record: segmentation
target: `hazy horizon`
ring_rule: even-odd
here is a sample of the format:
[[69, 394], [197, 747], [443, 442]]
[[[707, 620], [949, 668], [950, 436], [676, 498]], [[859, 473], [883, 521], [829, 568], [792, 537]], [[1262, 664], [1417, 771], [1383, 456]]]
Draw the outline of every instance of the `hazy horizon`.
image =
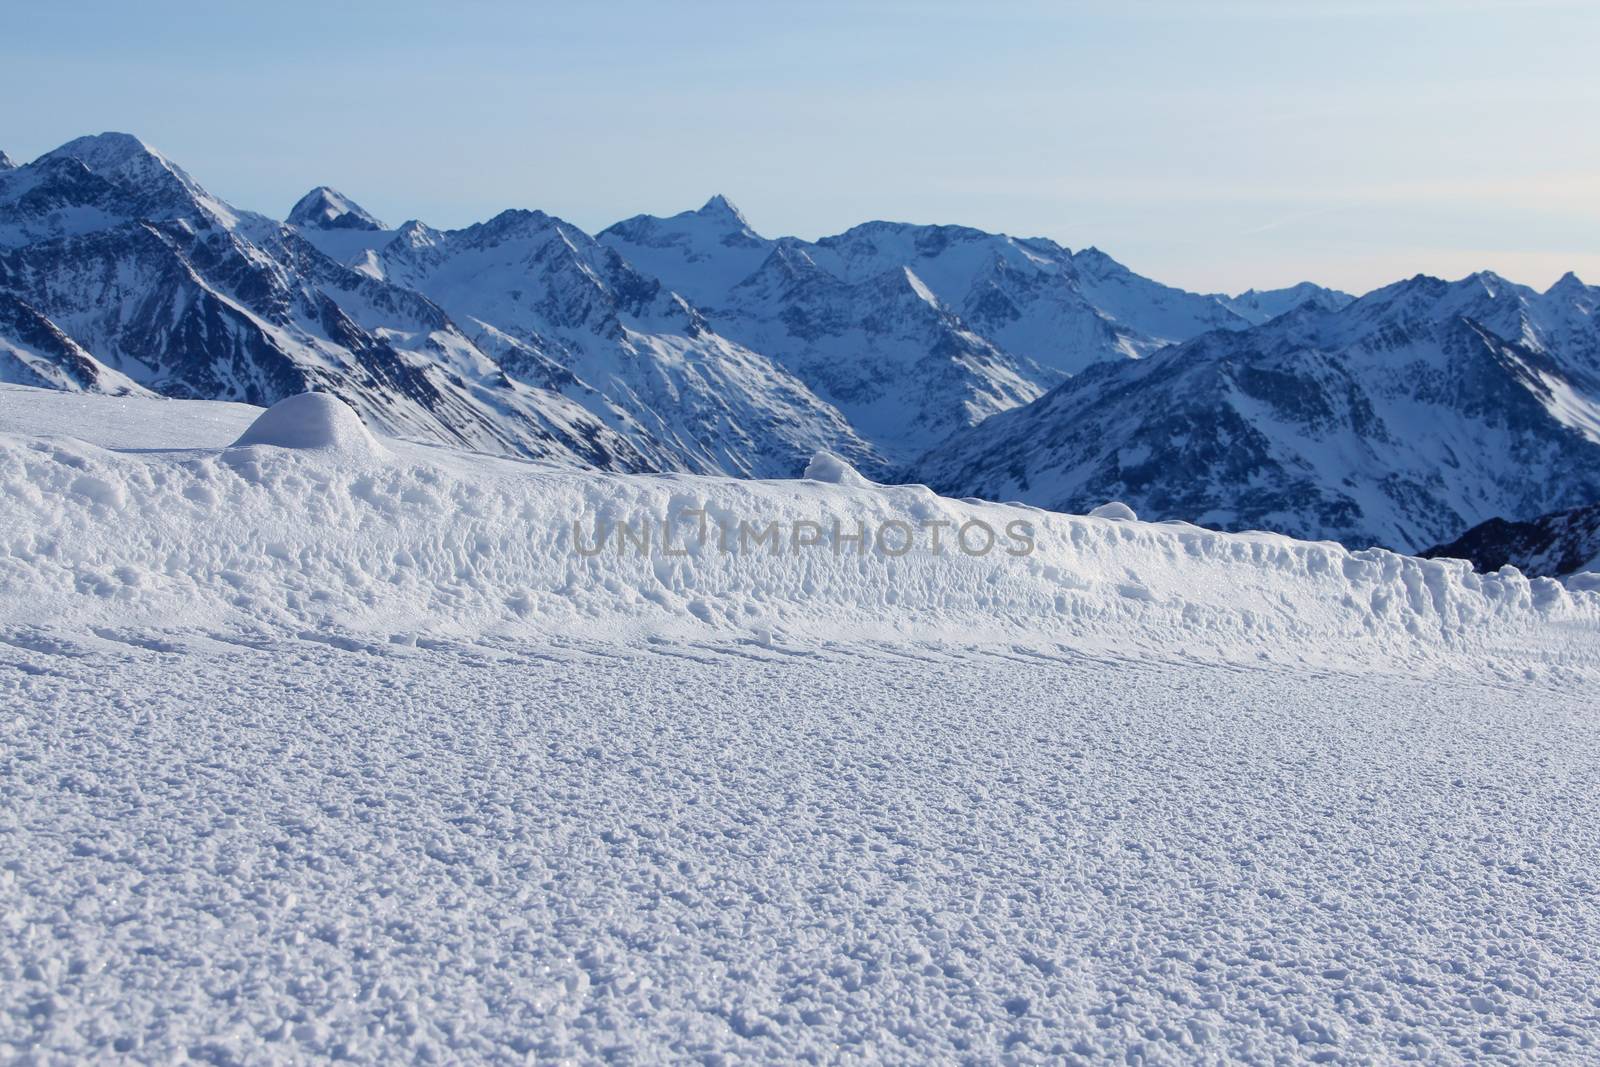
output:
[[392, 224], [414, 217], [450, 229], [512, 207], [541, 209], [593, 232], [634, 213], [673, 214], [725, 193], [763, 235], [814, 238], [872, 219], [955, 224], [1103, 249], [1142, 274], [1191, 290], [1235, 292], [1308, 280], [1359, 293], [1420, 272], [1454, 279], [1484, 268], [1543, 290], [1565, 271], [1600, 278], [1600, 141], [1579, 136], [1600, 93], [1586, 54], [1600, 15], [1578, 4], [1316, 2], [1302, 5], [1139, 3], [1109, 14], [1081, 5], [1012, 4], [978, 14], [954, 4], [816, 5], [803, 15], [722, 4], [543, 11], [469, 1], [444, 12], [409, 4], [317, 7], [295, 1], [270, 10], [216, 10], [199, 19], [179, 4], [14, 13], [0, 93], [27, 102], [0, 129], [0, 146], [20, 164], [77, 136], [115, 129], [137, 134], [235, 205], [279, 217], [312, 186], [329, 184]]

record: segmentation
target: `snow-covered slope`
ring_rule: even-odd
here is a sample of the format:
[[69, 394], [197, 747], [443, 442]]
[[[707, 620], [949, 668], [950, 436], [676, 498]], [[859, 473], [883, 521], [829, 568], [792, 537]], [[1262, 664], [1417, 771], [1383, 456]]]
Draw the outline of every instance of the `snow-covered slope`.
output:
[[1595, 376], [1595, 292], [1573, 281], [1542, 295], [1484, 273], [1451, 283], [1421, 276], [1387, 287], [1334, 310], [1308, 303], [1250, 330], [1210, 333], [1141, 362], [1095, 368], [1026, 408], [1005, 413], [931, 452], [912, 468], [912, 475], [944, 491], [1076, 510], [1110, 498], [1127, 500], [1142, 513], [1234, 529], [1263, 528], [1347, 542], [1420, 549], [1493, 516], [1527, 517], [1600, 498], [1600, 377]]
[[357, 272], [379, 281], [387, 280], [378, 250], [395, 239], [399, 231], [390, 229], [355, 202], [343, 194], [324, 186], [319, 186], [309, 192], [294, 205], [285, 221], [302, 238], [330, 258]]
[[126, 376], [104, 366], [47, 318], [23, 301], [8, 293], [0, 292], [0, 382], [66, 390], [99, 392], [117, 395], [146, 392]]
[[[716, 330], [772, 357], [845, 414], [858, 432], [899, 465], [956, 430], [1033, 398], [1064, 375], [1029, 356], [1010, 353], [966, 324], [956, 307], [921, 276], [930, 264], [900, 255], [842, 256], [826, 240], [812, 244], [789, 238], [770, 240], [755, 233], [733, 205], [718, 195], [699, 210], [661, 219], [642, 215], [608, 228], [599, 239], [702, 306]], [[1013, 245], [1009, 238], [991, 238], [1002, 245]]]
[[[1600, 677], [1600, 597], [1544, 579], [1285, 538], [960, 501], [864, 481], [836, 457], [818, 456], [804, 482], [588, 472], [369, 435], [331, 396], [294, 397], [272, 408], [0, 386], [0, 832], [9, 847], [0, 872], [0, 1059], [55, 1061], [366, 1061], [1375, 1062], [1412, 1048], [1430, 1059], [1593, 1059], [1600, 1042], [1588, 995], [1600, 977], [1586, 937], [1600, 919], [1586, 871], [1600, 809], [1600, 735], [1591, 706]], [[614, 524], [670, 523], [671, 540], [618, 544]], [[773, 541], [715, 537], [742, 521], [779, 530]], [[1034, 551], [1013, 553], [1015, 522], [1029, 523]]]
[[783, 245], [728, 296], [728, 312], [718, 318], [750, 346], [780, 354], [784, 364], [840, 409], [861, 433], [891, 459], [901, 464], [949, 435], [1042, 394], [1044, 386], [1061, 376], [1011, 357], [965, 326], [910, 268], [899, 266], [852, 284], [818, 268], [803, 249]]
[[194, 227], [230, 230], [245, 224], [256, 226], [266, 221], [261, 217], [238, 211], [209, 194], [183, 169], [135, 137], [119, 132], [77, 138], [25, 165], [4, 172], [0, 180], [0, 248], [86, 234], [113, 227], [135, 219], [153, 223], [188, 222]]
[[830, 448], [872, 465], [879, 462], [873, 447], [860, 438], [833, 407], [815, 396], [805, 384], [759, 353], [716, 334], [695, 306], [576, 228], [542, 212], [510, 211], [460, 231], [437, 231], [412, 223], [378, 252], [386, 278], [426, 295], [468, 328], [474, 342], [514, 374], [534, 360], [563, 366], [622, 410], [664, 454], [662, 466], [757, 476], [794, 474], [815, 449]]
[[1511, 565], [1528, 575], [1557, 577], [1587, 572], [1600, 572], [1600, 502], [1539, 516], [1530, 520], [1517, 522], [1496, 518], [1480, 524], [1452, 541], [1424, 550], [1422, 556], [1467, 559], [1481, 570], [1488, 571]]
[[1134, 330], [1141, 339], [1140, 354], [1168, 344], [1180, 342], [1212, 329], [1242, 329], [1250, 322], [1214, 297], [1190, 293], [1139, 276], [1096, 247], [1091, 247], [1072, 254], [1071, 262], [1077, 288], [1090, 305], [1124, 329]]
[[261, 407], [240, 403], [163, 398], [150, 394], [115, 396], [0, 385], [0, 432], [19, 438], [69, 438], [119, 450], [177, 452], [194, 449], [218, 450], [226, 447], [240, 437], [265, 411]]
[[719, 308], [731, 290], [760, 267], [778, 242], [765, 238], [752, 229], [745, 217], [728, 199], [718, 193], [699, 209], [664, 218], [647, 215], [635, 216], [599, 232], [596, 240], [623, 253], [629, 261], [646, 273], [661, 280], [706, 310]]

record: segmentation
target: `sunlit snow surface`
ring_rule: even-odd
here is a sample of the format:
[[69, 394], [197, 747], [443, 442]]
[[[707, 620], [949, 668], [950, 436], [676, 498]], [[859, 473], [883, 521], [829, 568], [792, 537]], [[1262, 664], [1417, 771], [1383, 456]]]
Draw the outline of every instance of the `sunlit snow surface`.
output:
[[[1600, 594], [1328, 544], [944, 500], [913, 487], [825, 482], [590, 475], [385, 441], [383, 452], [229, 446], [260, 412], [248, 407], [0, 391], [0, 1058], [299, 1061], [885, 1060], [899, 1062], [1319, 1060], [1593, 1058], [1600, 1050], [1594, 951], [1600, 827]], [[1036, 522], [1033, 556], [797, 554], [575, 555], [570, 524], [698, 511], [751, 520]]]

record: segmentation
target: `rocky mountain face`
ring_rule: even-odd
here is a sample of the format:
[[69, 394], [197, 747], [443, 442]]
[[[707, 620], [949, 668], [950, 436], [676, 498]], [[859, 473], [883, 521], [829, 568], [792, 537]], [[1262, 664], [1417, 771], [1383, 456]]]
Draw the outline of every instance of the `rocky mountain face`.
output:
[[316, 230], [347, 230], [382, 231], [388, 229], [383, 223], [339, 192], [326, 186], [318, 186], [296, 202], [285, 221], [292, 226]]
[[948, 493], [1020, 500], [1050, 508], [1079, 511], [1111, 499], [1127, 501], [1146, 519], [1176, 518], [1228, 529], [1260, 528], [1360, 545], [1422, 549], [1493, 516], [1525, 517], [1600, 499], [1600, 381], [1596, 373], [1596, 291], [1568, 278], [1541, 294], [1488, 273], [1451, 283], [1419, 275], [1338, 307], [1314, 300], [1247, 330], [1214, 331], [1138, 362], [1094, 367], [1026, 407], [1004, 413], [938, 447], [911, 466], [906, 475]]
[[[814, 242], [762, 236], [720, 195], [698, 210], [669, 217], [637, 216], [602, 231], [598, 239], [702, 308], [722, 333], [771, 356], [832, 403], [889, 456], [904, 463], [954, 432], [1029, 401], [1092, 364], [1136, 358], [1208, 330], [1248, 328], [1260, 314], [1232, 309], [1223, 298], [1189, 293], [1144, 279], [1093, 247], [1076, 253], [1046, 239], [1017, 239], [964, 227], [871, 222]], [[1338, 301], [1343, 295], [1309, 285], [1300, 295]]]
[[32, 307], [8, 293], [0, 292], [0, 382], [76, 392], [95, 392], [113, 395], [141, 395], [148, 392], [135, 382], [98, 362], [80, 345]]
[[1550, 513], [1525, 522], [1495, 518], [1474, 527], [1455, 540], [1426, 549], [1420, 555], [1431, 557], [1467, 559], [1480, 571], [1491, 572], [1507, 565], [1513, 566], [1530, 577], [1563, 577], [1582, 572], [1600, 572], [1600, 503]]
[[[1013, 361], [1062, 374], [1077, 373], [1092, 363], [1141, 355], [1213, 328], [1245, 328], [1254, 320], [1227, 307], [1224, 298], [1189, 293], [1142, 278], [1094, 247], [1075, 253], [1047, 239], [1020, 239], [964, 227], [871, 222], [814, 242], [759, 236], [725, 198], [718, 196], [699, 210], [669, 217], [637, 216], [602, 231], [598, 238], [713, 313], [743, 311], [738, 291], [776, 254], [838, 284], [829, 297], [835, 303], [894, 271], [909, 272], [938, 305]], [[856, 309], [810, 306], [819, 296], [813, 289], [794, 292], [777, 312], [808, 318]]]
[[883, 463], [873, 446], [861, 438], [838, 411], [774, 361], [721, 335], [689, 300], [631, 266], [622, 256], [563, 220], [535, 211], [507, 211], [484, 223], [443, 233], [412, 223], [377, 253], [385, 277], [436, 302], [509, 372], [536, 376], [549, 366], [562, 368], [601, 394], [646, 436], [696, 470], [751, 476], [791, 476], [816, 449], [828, 448], [870, 467]]

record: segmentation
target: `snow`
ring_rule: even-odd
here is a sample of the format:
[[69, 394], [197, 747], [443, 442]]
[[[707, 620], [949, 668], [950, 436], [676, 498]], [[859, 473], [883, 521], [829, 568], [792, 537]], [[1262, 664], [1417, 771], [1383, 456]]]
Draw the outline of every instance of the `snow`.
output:
[[820, 451], [808, 463], [803, 473], [804, 479], [830, 484], [858, 487], [863, 487], [872, 484], [844, 459], [830, 452]]
[[338, 398], [326, 393], [306, 393], [286, 398], [265, 411], [234, 443], [233, 447], [272, 446], [289, 449], [325, 451], [349, 458], [374, 457], [383, 450], [356, 413]]
[[1543, 388], [1545, 406], [1556, 420], [1592, 441], [1600, 442], [1600, 403], [1574, 388], [1570, 382], [1549, 374], [1539, 373], [1537, 377]]
[[133, 135], [117, 132], [107, 132], [75, 139], [40, 157], [29, 166], [36, 166], [45, 161], [76, 160], [89, 171], [114, 182], [179, 195], [172, 203], [197, 210], [209, 221], [230, 230], [251, 219], [248, 213], [242, 213], [209, 194], [182, 169], [162, 154]]
[[0, 385], [0, 432], [32, 438], [69, 436], [98, 444], [130, 450], [222, 449], [236, 440], [264, 410], [257, 406], [215, 401], [181, 400], [150, 397], [113, 397]]
[[[371, 453], [302, 445], [348, 436], [354, 414], [316, 393], [270, 409], [0, 388], [0, 938], [0, 1059], [248, 1062], [881, 1060], [906, 1062], [1439, 1060], [1596, 1057], [1593, 857], [1600, 807], [1600, 593], [1376, 550], [943, 498], [920, 486], [870, 485], [824, 454], [796, 481], [598, 474], [383, 439]], [[887, 551], [852, 532], [889, 523], [1029, 525], [1033, 552]], [[576, 551], [575, 532], [653, 520], [672, 528], [651, 550]], [[745, 521], [780, 527], [779, 547], [720, 547], [714, 531]], [[227, 447], [257, 429], [271, 444]]]
[[46, 354], [10, 338], [0, 336], [0, 383], [17, 384], [75, 392], [90, 388], [96, 391], [117, 394], [139, 394], [147, 391], [128, 377], [101, 365], [63, 334], [52, 337], [58, 343], [57, 352], [70, 353], [70, 361], [66, 366], [51, 354]]
[[[131, 137], [111, 135], [74, 142], [13, 173], [0, 174], [0, 244], [8, 245], [13, 292], [0, 296], [0, 381], [244, 400], [266, 404], [306, 390], [334, 390], [384, 432], [465, 447], [619, 470], [700, 468], [745, 473], [766, 444], [760, 419], [780, 432], [794, 425], [805, 387], [791, 379], [754, 401], [767, 411], [735, 410], [725, 403], [657, 435], [621, 407], [649, 402], [667, 413], [685, 408], [688, 391], [656, 374], [654, 342], [627, 348], [616, 344], [622, 325], [612, 318], [595, 334], [574, 338], [514, 338], [485, 324], [466, 322], [494, 353], [483, 352], [428, 296], [389, 282], [377, 245], [400, 244], [418, 251], [442, 236], [414, 223], [397, 232], [290, 226], [221, 205], [178, 169]], [[773, 473], [790, 474], [818, 444], [852, 451], [843, 418], [811, 399], [817, 421], [801, 427], [793, 452], [772, 457]], [[612, 350], [636, 378], [604, 383], [612, 392], [605, 396], [561, 362], [574, 342], [598, 363]], [[772, 369], [758, 354], [739, 351], [722, 372], [728, 378]], [[526, 285], [522, 264], [515, 265], [510, 287]], [[91, 164], [105, 181], [87, 181]]]
[[1088, 514], [1092, 517], [1096, 517], [1122, 521], [1135, 521], [1137, 516], [1133, 509], [1121, 501], [1114, 501], [1094, 507]]
[[[646, 274], [665, 280], [671, 287], [703, 307], [716, 307], [736, 285], [756, 271], [771, 253], [773, 242], [756, 234], [725, 198], [714, 195], [702, 208], [665, 218], [642, 215], [620, 222], [597, 235], [597, 239], [624, 252], [629, 261]], [[684, 264], [693, 264], [693, 270], [683, 270]]]
[[900, 268], [907, 283], [917, 298], [930, 305], [938, 306], [940, 303], [939, 299], [908, 266]]

